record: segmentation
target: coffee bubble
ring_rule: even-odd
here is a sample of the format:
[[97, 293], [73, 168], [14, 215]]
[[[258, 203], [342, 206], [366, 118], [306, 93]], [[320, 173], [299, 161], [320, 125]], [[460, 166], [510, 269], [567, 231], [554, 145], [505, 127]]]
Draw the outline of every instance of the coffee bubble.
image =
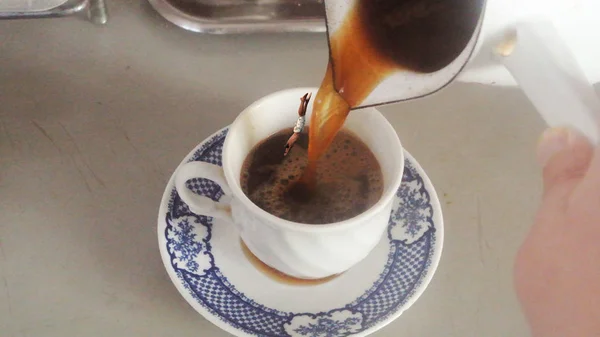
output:
[[[288, 132], [278, 133], [258, 145], [250, 152], [243, 165], [240, 179], [243, 191], [257, 206], [278, 217], [296, 222], [315, 224], [321, 224], [341, 221], [358, 215], [374, 204], [379, 198], [383, 190], [379, 164], [367, 146], [350, 133], [342, 131], [335, 138], [326, 154], [319, 160], [317, 170], [317, 187], [314, 191], [302, 184], [300, 179], [307, 164], [307, 147], [294, 146], [286, 157], [282, 155], [281, 148], [289, 136]], [[307, 142], [306, 138], [298, 141]]]

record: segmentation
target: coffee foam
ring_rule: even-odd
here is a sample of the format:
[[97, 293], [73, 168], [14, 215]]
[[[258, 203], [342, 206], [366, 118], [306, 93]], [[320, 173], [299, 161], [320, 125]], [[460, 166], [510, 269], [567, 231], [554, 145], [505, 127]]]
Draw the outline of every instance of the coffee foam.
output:
[[[364, 143], [350, 133], [343, 131], [337, 135], [327, 152], [319, 161], [317, 175], [317, 186], [308, 200], [299, 200], [292, 187], [298, 182], [308, 162], [306, 144], [306, 136], [294, 146], [287, 156], [283, 157], [283, 146], [281, 146], [281, 158], [267, 158], [256, 153], [261, 152], [277, 151], [279, 146], [271, 147], [271, 143], [284, 145], [289, 133], [281, 132], [271, 137], [253, 150], [244, 164], [242, 179], [242, 187], [249, 198], [262, 209], [281, 218], [297, 222], [319, 224], [335, 222], [350, 218], [363, 212], [377, 202], [383, 192], [383, 180], [380, 167], [374, 156]], [[248, 184], [253, 175], [264, 174], [264, 181], [250, 189]], [[260, 160], [265, 161], [266, 165], [257, 165]], [[266, 153], [271, 157], [277, 156], [277, 153]]]

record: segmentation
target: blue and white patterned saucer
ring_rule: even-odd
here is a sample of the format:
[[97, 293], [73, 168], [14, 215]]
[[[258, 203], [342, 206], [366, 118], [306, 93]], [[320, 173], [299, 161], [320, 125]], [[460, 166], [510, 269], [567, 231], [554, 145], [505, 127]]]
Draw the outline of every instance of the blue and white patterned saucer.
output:
[[[241, 248], [236, 230], [232, 224], [193, 214], [178, 196], [171, 178], [162, 197], [158, 218], [158, 242], [163, 262], [172, 281], [181, 294], [193, 308], [214, 324], [235, 336], [315, 337], [365, 336], [381, 328], [392, 321], [413, 304], [426, 288], [436, 269], [441, 255], [443, 239], [443, 222], [441, 208], [434, 188], [423, 170], [407, 152], [404, 176], [390, 218], [387, 234], [369, 256], [345, 273], [326, 283], [309, 286], [302, 286], [280, 283], [264, 274], [248, 261]], [[228, 128], [216, 133], [195, 148], [182, 162], [204, 161], [220, 165], [222, 148]], [[221, 189], [209, 180], [193, 179], [187, 183], [197, 193], [218, 200], [222, 195]]]

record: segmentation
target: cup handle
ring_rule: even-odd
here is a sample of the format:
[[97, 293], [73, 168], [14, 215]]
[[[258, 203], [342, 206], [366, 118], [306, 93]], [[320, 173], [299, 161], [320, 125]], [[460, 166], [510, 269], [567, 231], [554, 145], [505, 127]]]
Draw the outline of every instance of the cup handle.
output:
[[[231, 213], [231, 191], [226, 181], [222, 167], [204, 162], [196, 161], [183, 164], [177, 171], [175, 177], [175, 186], [178, 193], [181, 198], [188, 206], [193, 213], [200, 215], [208, 216], [221, 219], [232, 220]], [[195, 193], [187, 187], [186, 182], [194, 178], [204, 178], [212, 181], [221, 187], [225, 195], [217, 202], [207, 197], [199, 195]]]

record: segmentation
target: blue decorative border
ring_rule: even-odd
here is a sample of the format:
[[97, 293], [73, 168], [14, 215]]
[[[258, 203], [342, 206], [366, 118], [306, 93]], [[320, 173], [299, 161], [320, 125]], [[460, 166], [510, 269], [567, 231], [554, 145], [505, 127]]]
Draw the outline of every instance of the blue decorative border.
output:
[[[311, 336], [326, 337], [349, 336], [377, 326], [399, 312], [414, 295], [426, 279], [432, 264], [437, 240], [434, 222], [434, 209], [429, 191], [415, 164], [407, 159], [405, 166], [403, 183], [397, 194], [397, 203], [392, 211], [387, 234], [390, 244], [387, 262], [379, 277], [365, 293], [343, 307], [330, 310], [326, 312], [308, 313], [281, 312], [258, 303], [237, 290], [220, 271], [211, 252], [212, 218], [193, 214], [172, 188], [165, 217], [166, 225], [164, 232], [171, 266], [187, 292], [212, 315], [234, 328], [254, 336]], [[194, 152], [189, 161], [205, 161], [222, 166], [221, 151], [227, 133], [225, 129], [205, 142]], [[222, 195], [221, 189], [209, 180], [195, 179], [187, 184], [196, 193], [218, 200]], [[204, 237], [196, 239], [197, 233], [190, 233], [189, 222], [191, 218]], [[206, 268], [196, 269], [197, 261], [205, 261]]]

